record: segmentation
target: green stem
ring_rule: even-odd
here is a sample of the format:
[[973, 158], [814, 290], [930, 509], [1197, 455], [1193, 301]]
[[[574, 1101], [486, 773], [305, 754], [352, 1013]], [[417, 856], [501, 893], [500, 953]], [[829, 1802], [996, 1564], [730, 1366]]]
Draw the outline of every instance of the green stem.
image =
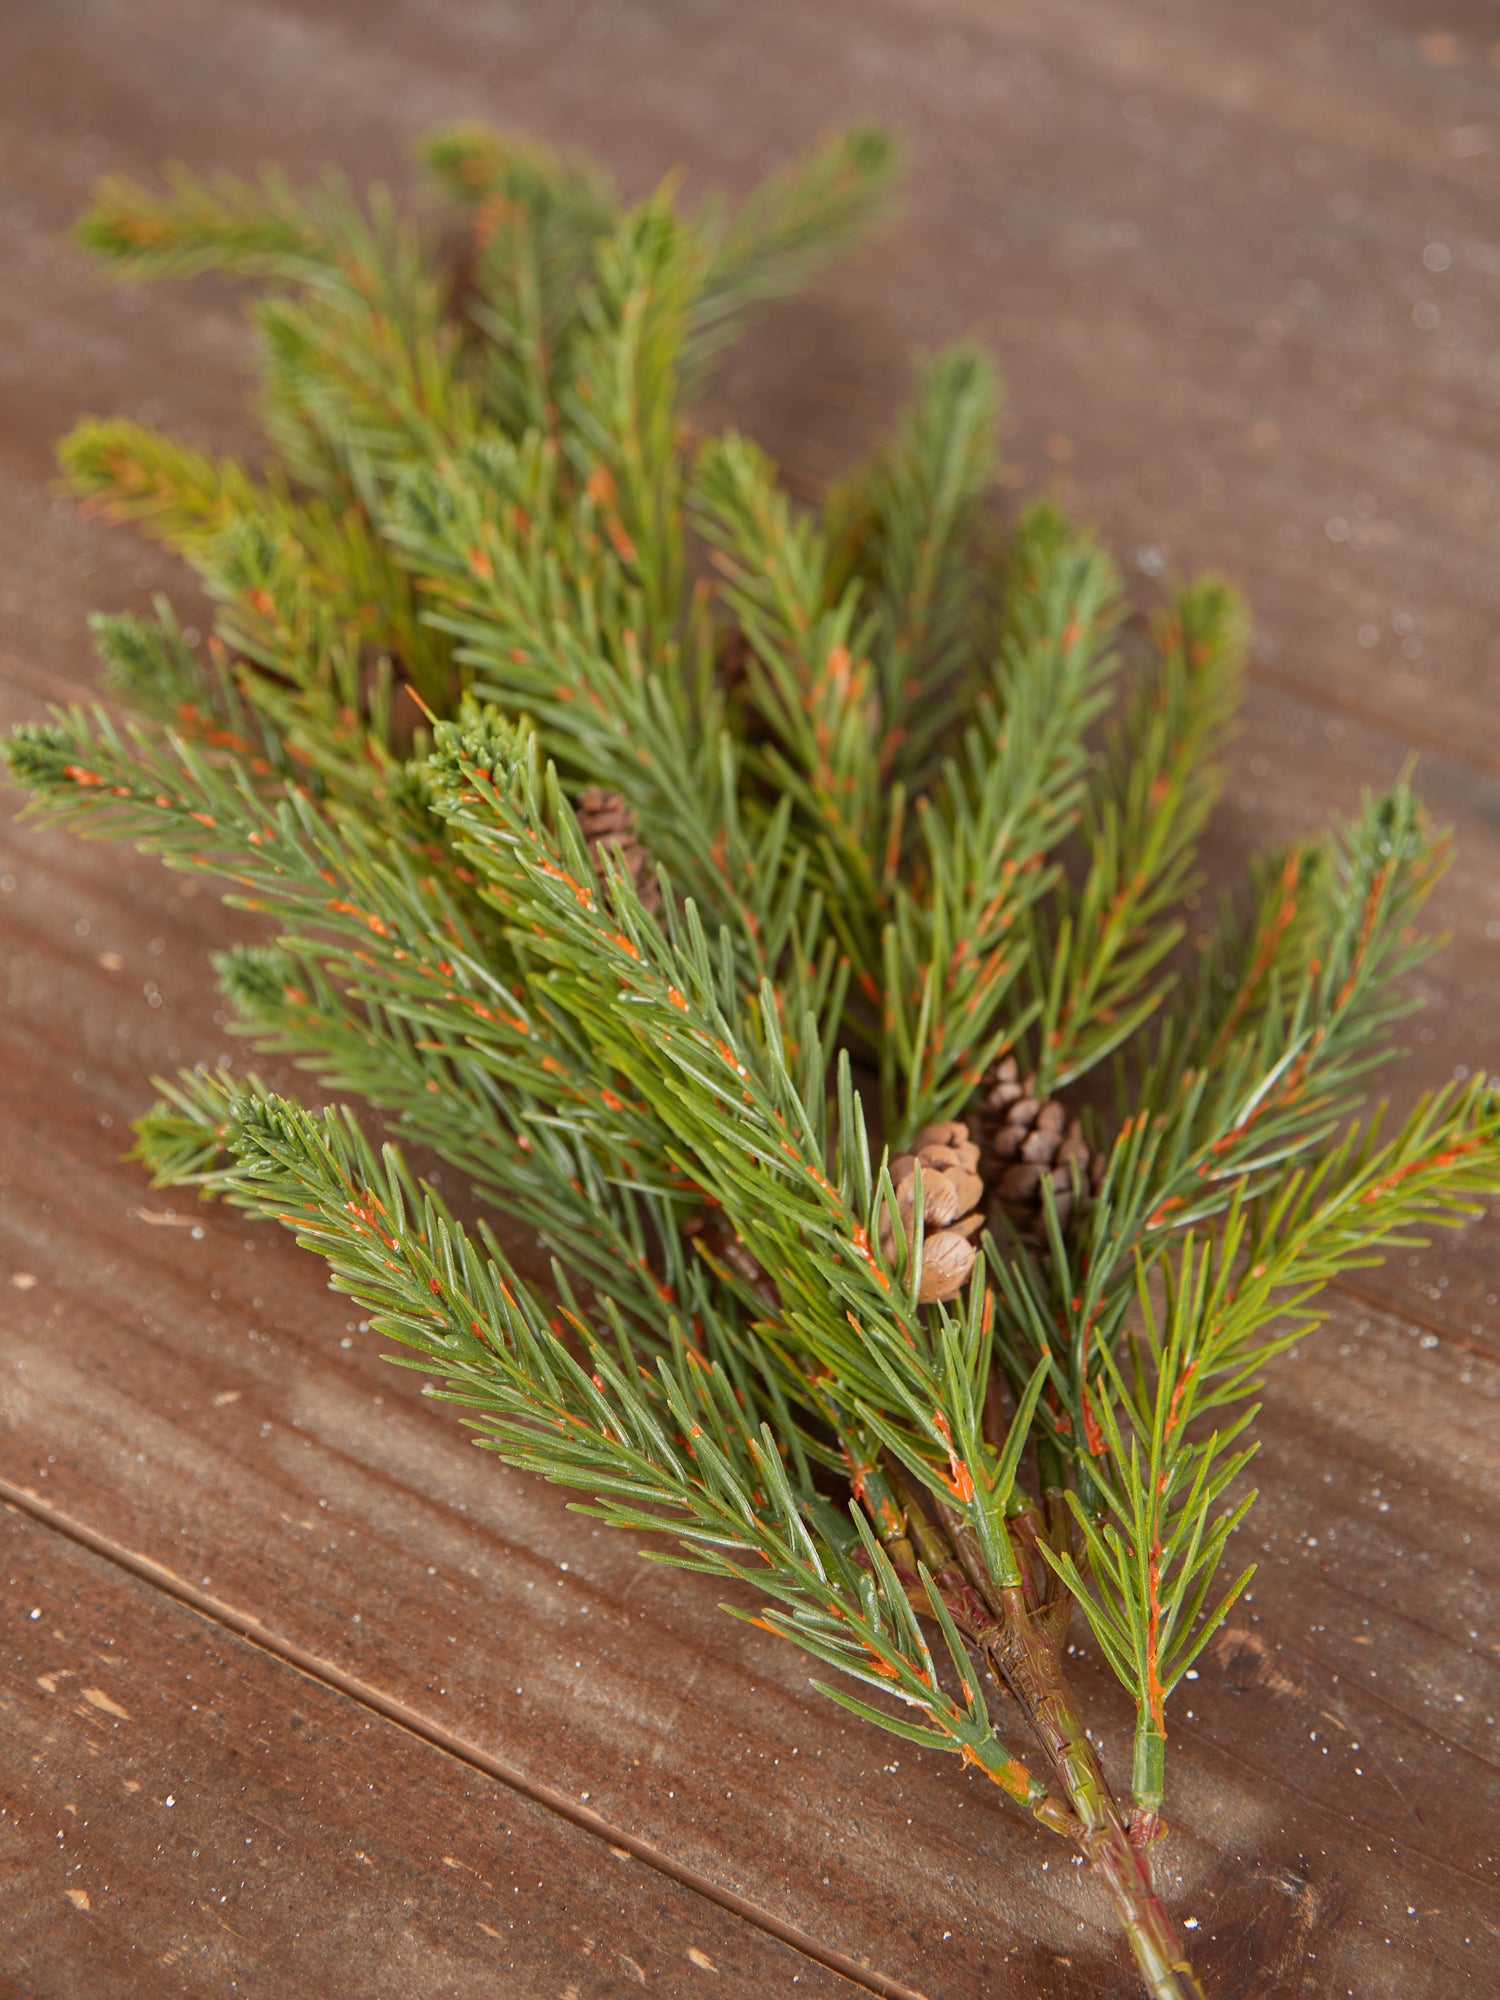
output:
[[1005, 1592], [1004, 1623], [988, 1648], [996, 1671], [1017, 1700], [1053, 1765], [1059, 1790], [1079, 1820], [1078, 1845], [1108, 1893], [1152, 2000], [1204, 2000], [1204, 1995], [1151, 1882], [1149, 1848], [1134, 1845], [1128, 1822], [1115, 1798], [1063, 1680], [1059, 1647], [1036, 1629], [1019, 1588]]
[[1142, 1852], [1134, 1847], [1124, 1829], [1115, 1825], [1106, 1838], [1085, 1839], [1084, 1847], [1096, 1874], [1110, 1894], [1148, 1993], [1156, 2000], [1205, 2000], [1204, 1992], [1151, 1885]]
[[1148, 1713], [1143, 1712], [1138, 1719], [1134, 1743], [1130, 1831], [1132, 1843], [1138, 1850], [1148, 1850], [1158, 1833], [1163, 1792], [1165, 1738], [1154, 1726]]
[[[1052, 1765], [1057, 1789], [1035, 1812], [1039, 1821], [1073, 1839], [1109, 1895], [1152, 2000], [1206, 2000], [1152, 1884], [1150, 1847], [1157, 1827], [1154, 1812], [1147, 1824], [1121, 1811], [1061, 1673], [1068, 1600], [1034, 1607], [1022, 1583], [999, 1585], [986, 1576], [982, 1590], [964, 1556], [962, 1522], [934, 1496], [920, 1496], [899, 1466], [887, 1468], [906, 1508], [908, 1528], [935, 1578], [947, 1578], [956, 1622], [1017, 1702]], [[1145, 1778], [1147, 1804], [1160, 1802], [1160, 1755], [1139, 1752], [1137, 1778]], [[928, 1518], [923, 1498], [931, 1497], [937, 1521]]]

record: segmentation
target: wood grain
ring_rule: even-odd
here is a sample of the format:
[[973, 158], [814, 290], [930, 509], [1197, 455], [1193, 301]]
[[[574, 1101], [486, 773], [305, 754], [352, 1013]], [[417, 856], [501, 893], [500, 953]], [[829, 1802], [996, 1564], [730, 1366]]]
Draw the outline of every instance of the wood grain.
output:
[[354, 1992], [403, 2000], [418, 1992], [488, 2000], [498, 1992], [565, 2000], [566, 1994], [701, 1996], [716, 1989], [835, 2000], [854, 1991], [843, 1979], [618, 1851], [168, 1600], [11, 1509], [0, 1517], [0, 1551], [10, 1607], [0, 1658], [1, 1897], [8, 1964], [38, 2000], [138, 2000], [136, 1996]]
[[[721, 376], [708, 416], [745, 424], [814, 478], [833, 474], [887, 424], [915, 345], [975, 333], [1000, 353], [1011, 385], [1010, 488], [1052, 488], [1103, 526], [1149, 594], [1163, 565], [1216, 562], [1246, 583], [1260, 634], [1245, 727], [1208, 861], [1227, 880], [1251, 849], [1316, 826], [1424, 744], [1423, 787], [1460, 842], [1438, 911], [1456, 939], [1422, 981], [1428, 1003], [1399, 1091], [1500, 1059], [1492, 998], [1500, 906], [1500, 740], [1494, 721], [1494, 203], [1496, 86], [1481, 9], [1450, 7], [1439, 30], [1395, 0], [1264, 7], [876, 0], [854, 7], [436, 6], [22, 0], [0, 23], [0, 242], [18, 280], [0, 289], [0, 709], [8, 722], [91, 685], [83, 614], [183, 586], [171, 565], [46, 497], [52, 438], [82, 409], [129, 411], [221, 449], [253, 445], [239, 305], [215, 285], [104, 292], [62, 234], [102, 166], [147, 174], [164, 154], [244, 169], [263, 157], [399, 178], [407, 138], [439, 118], [478, 114], [602, 152], [633, 191], [678, 160], [735, 189], [835, 120], [875, 114], [904, 131], [910, 183], [900, 219], [808, 299], [770, 314]], [[1119, 1991], [1119, 1957], [1077, 1872], [967, 1776], [835, 1719], [796, 1657], [720, 1617], [711, 1590], [636, 1561], [628, 1539], [581, 1532], [560, 1496], [498, 1471], [363, 1342], [311, 1263], [269, 1232], [152, 1197], [120, 1155], [149, 1070], [225, 1052], [204, 954], [233, 931], [208, 894], [122, 853], [10, 828], [0, 869], [7, 1109], [0, 1188], [0, 1471], [38, 1517], [50, 1509], [456, 1739], [542, 1796], [566, 1797], [703, 1889], [649, 1869], [624, 1925], [659, 1941], [699, 1910], [744, 1952], [771, 1951], [753, 1913], [935, 2000], [1012, 1992], [1077, 1999]], [[1274, 1381], [1263, 1417], [1254, 1595], [1180, 1707], [1169, 1859], [1213, 1992], [1452, 1996], [1500, 1980], [1495, 1883], [1471, 1838], [1493, 1801], [1495, 1445], [1500, 1235], [1493, 1223], [1367, 1281]], [[328, 1782], [427, 1801], [387, 1837], [425, 1876], [443, 1815], [490, 1841], [517, 1800], [434, 1746], [390, 1748], [352, 1696], [319, 1690]], [[116, 1577], [147, 1658], [241, 1646], [137, 1579]], [[310, 1856], [307, 1894], [266, 1908], [255, 1945], [271, 1954], [351, 1892], [344, 1853]], [[512, 1990], [612, 1992], [557, 1918]], [[552, 1813], [570, 1898], [611, 1896], [621, 1863]], [[48, 1993], [68, 1994], [76, 1912], [55, 1899], [25, 1934]], [[172, 1948], [194, 1878], [158, 1873], [140, 1886], [140, 1932]], [[446, 1967], [467, 1919], [434, 1891], [427, 1972]], [[760, 1961], [727, 1948], [721, 1991], [756, 1992]], [[1095, 1666], [1081, 1665], [1118, 1757], [1124, 1727]], [[44, 1566], [97, 1563], [33, 1521]], [[315, 1987], [299, 1967], [245, 1987], [278, 1998]], [[207, 1733], [193, 1750], [206, 1787], [225, 1778]], [[170, 1731], [140, 1752], [155, 1780], [170, 1771]]]

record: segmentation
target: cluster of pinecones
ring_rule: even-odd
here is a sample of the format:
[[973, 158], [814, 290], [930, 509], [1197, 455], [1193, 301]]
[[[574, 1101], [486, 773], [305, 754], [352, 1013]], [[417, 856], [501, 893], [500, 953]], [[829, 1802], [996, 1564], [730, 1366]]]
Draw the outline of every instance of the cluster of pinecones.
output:
[[603, 857], [607, 849], [627, 872], [644, 909], [652, 913], [659, 911], [661, 899], [653, 854], [638, 840], [635, 814], [620, 794], [592, 786], [580, 794], [574, 804], [579, 827], [588, 846], [597, 879], [602, 890], [606, 885]]
[[[976, 1257], [975, 1239], [985, 1224], [983, 1205], [987, 1189], [1018, 1231], [1034, 1243], [1045, 1240], [1044, 1180], [1050, 1183], [1059, 1223], [1066, 1224], [1076, 1202], [1091, 1200], [1103, 1177], [1104, 1159], [1090, 1147], [1078, 1118], [1070, 1119], [1058, 1099], [1037, 1097], [1033, 1079], [1021, 1079], [1015, 1059], [1006, 1057], [986, 1077], [978, 1107], [976, 1142], [968, 1122], [952, 1120], [928, 1126], [918, 1134], [911, 1151], [891, 1159], [890, 1170], [900, 1220], [909, 1242], [914, 1229], [916, 1173], [921, 1168], [924, 1236], [917, 1296], [920, 1304], [952, 1300], [964, 1288]], [[895, 1229], [888, 1217], [881, 1237], [887, 1259], [895, 1254]]]

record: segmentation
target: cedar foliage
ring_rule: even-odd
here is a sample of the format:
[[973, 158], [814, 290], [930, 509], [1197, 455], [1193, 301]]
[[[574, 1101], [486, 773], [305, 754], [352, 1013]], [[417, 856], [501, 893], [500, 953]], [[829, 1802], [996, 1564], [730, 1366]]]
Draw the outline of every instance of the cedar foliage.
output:
[[[929, 361], [889, 442], [819, 508], [795, 505], [752, 440], [695, 435], [684, 402], [750, 305], [792, 286], [875, 211], [891, 158], [878, 134], [838, 136], [730, 214], [683, 208], [671, 184], [630, 208], [588, 164], [467, 127], [431, 139], [426, 163], [473, 224], [461, 269], [384, 194], [172, 174], [160, 193], [108, 180], [79, 234], [131, 279], [217, 270], [255, 279], [268, 460], [250, 469], [118, 419], [84, 421], [61, 447], [67, 482], [88, 506], [158, 537], [193, 565], [219, 608], [207, 646], [190, 646], [168, 607], [94, 621], [109, 684], [137, 720], [70, 712], [14, 733], [6, 755], [40, 812], [212, 876], [280, 933], [217, 961], [240, 1031], [455, 1164], [494, 1213], [534, 1225], [556, 1254], [552, 1298], [523, 1284], [488, 1226], [465, 1227], [344, 1109], [316, 1114], [233, 1074], [183, 1073], [139, 1125], [140, 1152], [160, 1183], [195, 1184], [289, 1228], [506, 1461], [583, 1491], [582, 1511], [653, 1539], [648, 1553], [736, 1584], [732, 1610], [811, 1653], [825, 1693], [874, 1725], [972, 1764], [1097, 1868], [1154, 1995], [1200, 1991], [1151, 1887], [1171, 1695], [1252, 1574], [1231, 1562], [1261, 1371], [1320, 1320], [1331, 1280], [1464, 1215], [1500, 1182], [1500, 1112], [1482, 1080], [1427, 1099], [1388, 1137], [1359, 1107], [1429, 943], [1415, 922], [1447, 851], [1405, 785], [1260, 871], [1246, 908], [1185, 954], [1181, 911], [1234, 709], [1244, 619], [1221, 580], [1188, 582], [1129, 645], [1118, 571], [1090, 534], [1043, 505], [1000, 534], [987, 505], [998, 395], [988, 360], [967, 347]], [[1113, 1059], [1115, 1125], [1070, 1126], [1071, 1185], [1042, 1174], [1027, 1230], [988, 1189], [989, 1231], [972, 1255], [977, 1122], [998, 1075], [1047, 1099]], [[1132, 1770], [1107, 1778], [1066, 1687], [1066, 1636], [1083, 1619], [1138, 1712]]]

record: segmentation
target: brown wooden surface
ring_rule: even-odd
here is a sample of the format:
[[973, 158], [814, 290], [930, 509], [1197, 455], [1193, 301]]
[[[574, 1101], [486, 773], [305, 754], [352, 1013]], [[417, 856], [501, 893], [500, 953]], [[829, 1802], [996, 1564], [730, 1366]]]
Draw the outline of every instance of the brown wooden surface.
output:
[[13, 1968], [43, 1991], [108, 1995], [359, 1992], [401, 2000], [420, 1994], [564, 1993], [701, 1995], [710, 1980], [731, 1990], [831, 2000], [854, 1991], [845, 1981], [690, 1890], [428, 1745], [346, 1696], [288, 1672], [276, 1658], [173, 1604], [23, 1515], [0, 1516], [0, 1559], [15, 1609], [4, 1644], [3, 1924]]
[[[836, 119], [874, 115], [906, 135], [908, 188], [895, 224], [805, 300], [770, 313], [721, 374], [709, 416], [745, 424], [811, 476], [833, 473], [880, 431], [917, 345], [974, 333], [998, 350], [1010, 385], [1009, 485], [1054, 490], [1095, 519], [1141, 572], [1214, 562], [1246, 584], [1259, 632], [1243, 733], [1210, 856], [1215, 873], [1392, 777], [1411, 747], [1461, 855], [1438, 900], [1455, 942], [1432, 967], [1401, 1090], [1500, 1060], [1492, 996], [1500, 909], [1500, 728], [1495, 724], [1500, 98], [1491, 8], [1392, 1], [861, 0], [523, 5], [9, 0], [0, 22], [0, 721], [92, 684], [83, 614], [184, 583], [142, 543], [82, 521], [47, 493], [52, 438], [81, 410], [124, 410], [225, 448], [252, 444], [239, 303], [217, 286], [105, 291], [62, 235], [98, 170], [281, 161], [400, 178], [408, 138], [439, 118], [480, 114], [601, 153], [633, 191], [678, 160], [734, 190]], [[838, 1717], [791, 1652], [722, 1618], [713, 1589], [637, 1561], [628, 1539], [582, 1528], [558, 1494], [500, 1471], [361, 1338], [311, 1262], [272, 1232], [152, 1196], [120, 1155], [150, 1071], [224, 1050], [204, 953], [232, 930], [207, 893], [125, 853], [7, 827], [0, 862], [6, 1098], [0, 1174], [0, 1476], [5, 1482], [0, 1771], [0, 1995], [67, 2000], [140, 1993], [605, 1995], [649, 1991], [1087, 1998], [1129, 1990], [1102, 1911], [1059, 1847], [1002, 1810], [992, 1789]], [[1330, 1327], [1283, 1366], [1266, 1399], [1254, 1593], [1178, 1701], [1167, 1873], [1214, 1995], [1450, 1996], [1500, 1987], [1494, 1715], [1500, 1231], [1490, 1222], [1346, 1290]], [[1086, 1662], [1116, 1761], [1127, 1751], [1123, 1715]]]

